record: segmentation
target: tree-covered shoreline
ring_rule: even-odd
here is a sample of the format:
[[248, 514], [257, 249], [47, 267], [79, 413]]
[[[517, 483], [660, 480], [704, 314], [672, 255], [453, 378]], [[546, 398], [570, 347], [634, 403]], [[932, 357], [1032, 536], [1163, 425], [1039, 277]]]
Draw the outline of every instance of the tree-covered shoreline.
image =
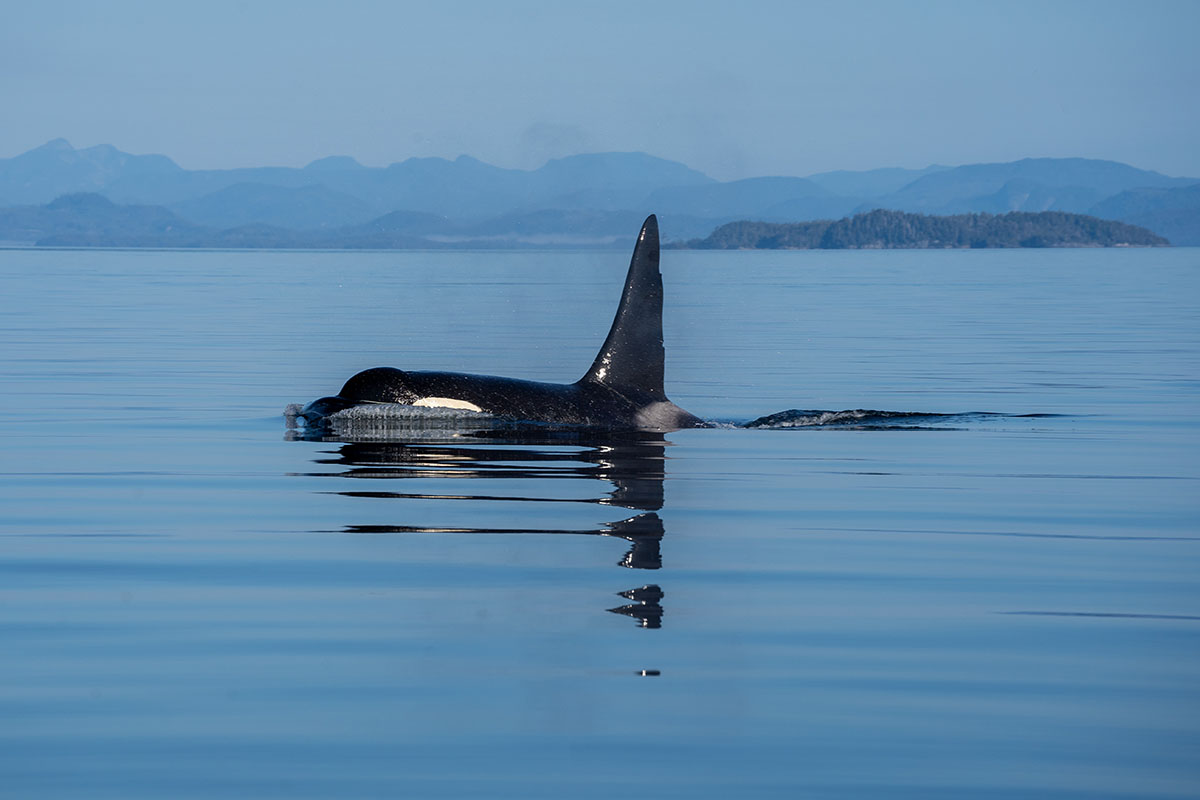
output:
[[997, 215], [982, 213], [935, 216], [879, 209], [843, 219], [793, 223], [734, 222], [719, 227], [708, 237], [672, 245], [681, 249], [913, 249], [1168, 246], [1167, 240], [1142, 227], [1084, 215], [1061, 212], [1013, 212]]

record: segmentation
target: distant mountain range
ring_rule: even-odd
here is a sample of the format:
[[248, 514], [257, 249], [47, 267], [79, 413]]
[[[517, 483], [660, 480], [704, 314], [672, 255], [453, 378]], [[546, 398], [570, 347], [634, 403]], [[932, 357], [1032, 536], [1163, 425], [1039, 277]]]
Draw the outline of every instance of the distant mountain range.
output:
[[828, 172], [802, 177], [775, 176], [720, 182], [682, 164], [640, 153], [585, 154], [553, 160], [536, 170], [504, 169], [462, 155], [458, 159], [415, 158], [380, 168], [367, 167], [344, 155], [324, 158], [301, 168], [265, 167], [222, 170], [185, 170], [163, 155], [128, 155], [107, 144], [78, 151], [62, 138], [0, 163], [0, 242], [126, 246], [348, 246], [352, 247], [598, 245], [623, 242], [648, 212], [658, 213], [668, 240], [680, 241], [704, 237], [723, 224], [743, 220], [782, 223], [837, 219], [879, 208], [931, 215], [1057, 211], [1086, 214], [1143, 226], [1179, 245], [1200, 245], [1200, 178], [1176, 178], [1114, 162], [1084, 159], [1028, 159], [1006, 163]]

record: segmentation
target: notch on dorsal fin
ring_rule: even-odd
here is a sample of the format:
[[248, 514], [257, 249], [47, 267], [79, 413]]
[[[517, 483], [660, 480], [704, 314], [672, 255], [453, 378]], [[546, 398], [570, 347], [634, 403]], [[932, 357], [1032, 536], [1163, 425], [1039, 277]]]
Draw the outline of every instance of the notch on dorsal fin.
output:
[[659, 232], [656, 217], [652, 214], [645, 221], [635, 246], [619, 306], [608, 336], [588, 372], [582, 380], [602, 384], [620, 393], [636, 393], [658, 400], [666, 400], [664, 385], [664, 354], [662, 324], [662, 280], [659, 266], [660, 258]]

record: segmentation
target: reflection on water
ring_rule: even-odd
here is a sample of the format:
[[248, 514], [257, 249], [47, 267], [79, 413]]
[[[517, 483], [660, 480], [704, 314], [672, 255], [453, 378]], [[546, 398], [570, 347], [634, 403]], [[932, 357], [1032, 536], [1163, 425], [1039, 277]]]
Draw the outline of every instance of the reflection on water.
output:
[[[302, 473], [306, 476], [358, 480], [421, 480], [423, 484], [460, 481], [517, 480], [524, 491], [509, 493], [490, 491], [391, 491], [376, 487], [331, 492], [346, 497], [407, 501], [422, 500], [504, 501], [531, 503], [576, 503], [619, 507], [643, 512], [630, 517], [582, 528], [410, 525], [399, 521], [407, 506], [396, 504], [396, 524], [345, 524], [340, 531], [359, 534], [524, 534], [609, 536], [626, 540], [631, 545], [617, 565], [632, 569], [659, 570], [663, 565], [661, 545], [665, 530], [658, 512], [663, 507], [666, 441], [662, 433], [501, 429], [435, 433], [421, 429], [415, 441], [408, 441], [403, 430], [394, 431], [394, 441], [343, 441], [337, 450], [313, 461], [319, 465], [336, 467], [339, 471]], [[609, 611], [634, 617], [643, 628], [661, 628], [663, 589], [653, 584], [616, 593], [632, 602]], [[559, 481], [574, 481], [590, 488], [580, 497], [544, 496]], [[323, 441], [336, 440], [323, 434]]]
[[633, 617], [639, 621], [641, 627], [650, 628], [660, 628], [663, 612], [661, 601], [665, 595], [659, 585], [651, 584], [639, 588], [622, 591], [619, 595], [634, 602], [617, 608], [607, 609], [611, 612], [626, 615]]
[[396, 441], [345, 442], [333, 458], [316, 460], [317, 464], [347, 467], [336, 476], [361, 479], [484, 479], [593, 480], [611, 484], [611, 490], [593, 498], [567, 501], [554, 497], [476, 493], [448, 494], [343, 491], [342, 495], [404, 499], [446, 499], [593, 503], [647, 511], [659, 511], [663, 506], [664, 454], [666, 442], [662, 434], [649, 432], [602, 433], [593, 431], [561, 432], [502, 430], [461, 433], [446, 432], [439, 440], [424, 438], [415, 442], [401, 440], [405, 431], [397, 430]]

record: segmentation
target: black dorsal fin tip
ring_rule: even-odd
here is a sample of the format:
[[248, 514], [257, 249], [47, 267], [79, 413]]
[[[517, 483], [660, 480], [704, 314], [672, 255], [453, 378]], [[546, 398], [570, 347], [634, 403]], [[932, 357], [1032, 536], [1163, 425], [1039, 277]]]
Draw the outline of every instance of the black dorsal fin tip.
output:
[[635, 394], [658, 400], [665, 400], [664, 379], [664, 355], [662, 327], [662, 281], [659, 267], [660, 257], [659, 231], [656, 216], [651, 214], [644, 223], [635, 246], [620, 302], [608, 336], [583, 380], [602, 384], [622, 394]]
[[644, 222], [638, 238], [638, 245], [652, 247], [653, 252], [649, 254], [653, 261], [657, 263], [660, 257], [658, 221], [655, 214], [650, 214]]

